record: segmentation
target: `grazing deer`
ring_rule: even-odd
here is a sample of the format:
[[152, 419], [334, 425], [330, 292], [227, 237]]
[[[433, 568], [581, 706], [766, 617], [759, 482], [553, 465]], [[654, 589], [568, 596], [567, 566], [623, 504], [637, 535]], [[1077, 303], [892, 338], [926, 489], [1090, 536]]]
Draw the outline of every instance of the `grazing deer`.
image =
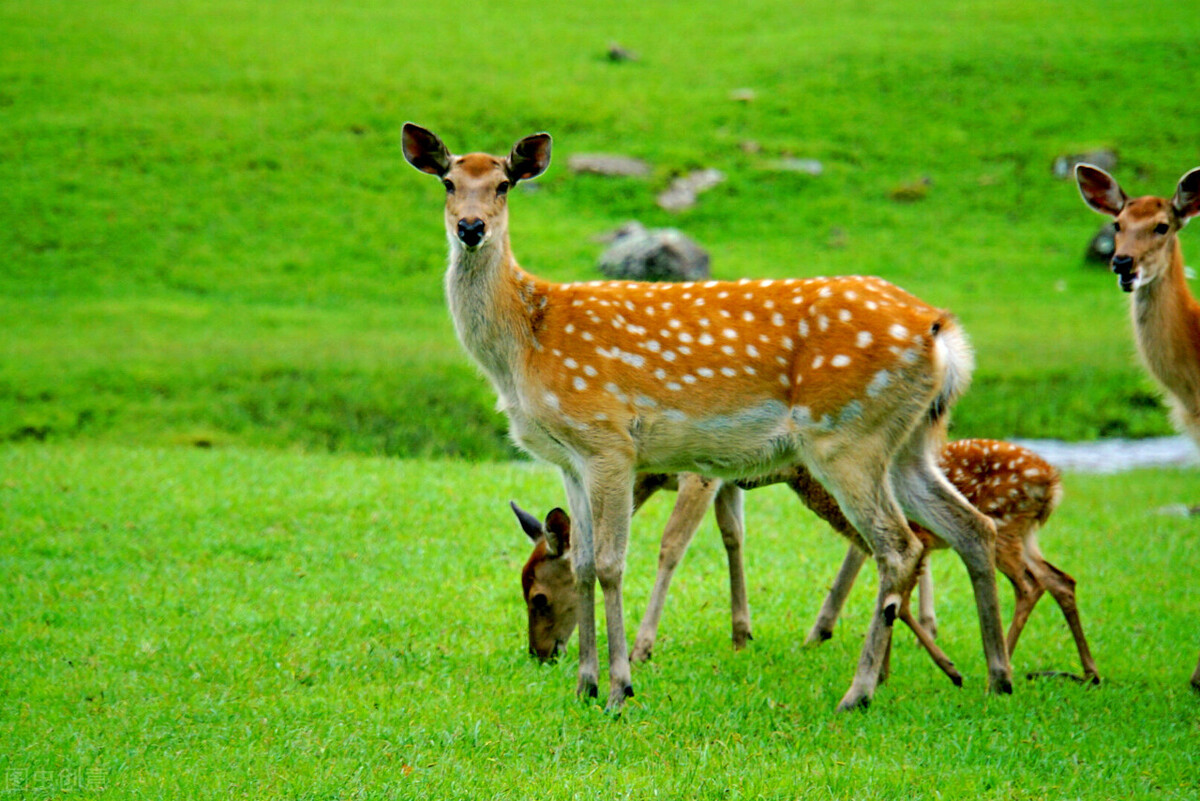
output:
[[455, 157], [432, 132], [408, 122], [403, 129], [403, 152], [414, 168], [439, 178], [446, 189], [444, 219], [451, 252], [444, 286], [459, 341], [493, 384], [515, 441], [530, 453], [560, 468], [574, 521], [572, 563], [577, 588], [580, 653], [578, 696], [597, 696], [599, 667], [595, 630], [594, 585], [598, 578], [603, 593], [608, 641], [610, 688], [606, 709], [618, 712], [632, 691], [622, 600], [622, 581], [636, 472], [694, 472], [734, 480], [802, 462], [830, 492], [864, 537], [879, 566], [879, 593], [854, 680], [838, 707], [843, 710], [867, 705], [873, 694], [902, 596], [913, 582], [922, 547], [906, 523], [905, 514], [935, 531], [961, 555], [972, 578], [992, 691], [1011, 692], [1011, 675], [1003, 639], [991, 553], [994, 525], [964, 500], [937, 469], [928, 429], [965, 389], [973, 365], [970, 348], [954, 317], [877, 278], [856, 277], [664, 284], [619, 281], [555, 284], [519, 268], [509, 242], [507, 196], [513, 184], [539, 176], [549, 165], [552, 138], [543, 132], [518, 141], [506, 158], [477, 152]]
[[[993, 440], [962, 440], [943, 446], [939, 467], [966, 498], [997, 523], [996, 566], [1011, 581], [1017, 601], [1007, 640], [1010, 658], [1027, 619], [1043, 593], [1049, 591], [1062, 609], [1076, 644], [1085, 675], [1079, 681], [1098, 683], [1098, 674], [1080, 624], [1075, 599], [1075, 580], [1043, 559], [1035, 535], [1062, 498], [1058, 471], [1035, 454], [1019, 446]], [[641, 474], [635, 487], [635, 510], [658, 489], [679, 489], [676, 503], [663, 534], [656, 580], [632, 655], [635, 661], [650, 658], [672, 573], [685, 552], [707, 507], [712, 504], [728, 555], [734, 647], [739, 650], [750, 637], [749, 616], [741, 554], [743, 535], [740, 486], [688, 474], [676, 476]], [[514, 504], [512, 509], [535, 547], [522, 571], [523, 593], [527, 608], [530, 652], [545, 661], [558, 653], [573, 633], [577, 600], [569, 564], [569, 517], [555, 509], [543, 523]], [[812, 645], [828, 639], [845, 600], [866, 557], [857, 534], [830, 495], [801, 468], [741, 483], [748, 488], [786, 482], [804, 503], [853, 543], [807, 641]], [[962, 678], [928, 635], [933, 611], [924, 609], [919, 625], [907, 614], [901, 615], [937, 664], [958, 685]], [[947, 547], [920, 526], [913, 529], [928, 550]], [[930, 586], [922, 583], [922, 601], [930, 597]]]
[[[1138, 350], [1145, 367], [1166, 390], [1174, 424], [1200, 446], [1200, 305], [1188, 290], [1178, 231], [1193, 217], [1200, 213], [1200, 167], [1187, 172], [1180, 180], [1172, 199], [1150, 196], [1129, 199], [1114, 178], [1102, 169], [1088, 164], [1078, 164], [1075, 174], [1082, 197], [1091, 209], [1116, 219], [1116, 230], [1111, 268], [1118, 276], [1121, 290], [1132, 293], [1131, 314]], [[1200, 692], [1200, 662], [1191, 678], [1191, 685]]]

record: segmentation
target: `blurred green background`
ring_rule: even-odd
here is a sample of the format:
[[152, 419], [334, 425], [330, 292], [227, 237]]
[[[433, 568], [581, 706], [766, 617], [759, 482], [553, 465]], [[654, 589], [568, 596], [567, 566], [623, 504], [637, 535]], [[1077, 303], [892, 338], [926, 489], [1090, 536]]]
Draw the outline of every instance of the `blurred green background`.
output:
[[[572, 4], [264, 1], [0, 3], [0, 441], [81, 439], [139, 444], [233, 445], [415, 456], [512, 457], [490, 389], [456, 344], [440, 286], [445, 257], [440, 186], [404, 163], [398, 139], [409, 119], [437, 131], [452, 149], [504, 152], [522, 135], [545, 129], [556, 137], [550, 172], [511, 199], [514, 248], [524, 267], [556, 281], [596, 277], [597, 236], [630, 219], [678, 227], [709, 249], [716, 277], [876, 273], [961, 316], [978, 349], [976, 383], [956, 414], [958, 435], [1086, 438], [1170, 433], [1158, 395], [1135, 361], [1123, 296], [1109, 273], [1082, 260], [1086, 242], [1102, 222], [1049, 167], [1058, 155], [1108, 147], [1118, 154], [1116, 173], [1130, 194], [1168, 194], [1184, 171], [1200, 163], [1200, 120], [1191, 86], [1200, 51], [1200, 17], [1189, 3], [1041, 2], [744, 2], [736, 4], [580, 1]], [[653, 200], [675, 175], [699, 167], [718, 167], [729, 177], [689, 211], [668, 215]], [[645, 179], [571, 175], [566, 158], [591, 151], [637, 156], [655, 168]], [[777, 169], [786, 157], [818, 159], [825, 169], [818, 177]], [[612, 42], [638, 53], [633, 62], [608, 59]], [[1185, 253], [1200, 246], [1191, 230], [1184, 232]]]

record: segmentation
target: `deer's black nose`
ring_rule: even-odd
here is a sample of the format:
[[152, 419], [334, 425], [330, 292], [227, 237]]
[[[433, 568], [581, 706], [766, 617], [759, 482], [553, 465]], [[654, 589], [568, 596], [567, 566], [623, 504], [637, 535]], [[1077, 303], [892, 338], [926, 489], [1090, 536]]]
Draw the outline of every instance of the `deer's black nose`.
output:
[[1134, 262], [1133, 258], [1127, 255], [1118, 255], [1113, 257], [1111, 264], [1112, 271], [1120, 275], [1132, 272], [1134, 266]]
[[457, 225], [457, 232], [460, 240], [469, 247], [473, 247], [477, 245], [482, 241], [485, 231], [485, 224], [483, 220], [477, 218], [473, 219], [460, 219]]

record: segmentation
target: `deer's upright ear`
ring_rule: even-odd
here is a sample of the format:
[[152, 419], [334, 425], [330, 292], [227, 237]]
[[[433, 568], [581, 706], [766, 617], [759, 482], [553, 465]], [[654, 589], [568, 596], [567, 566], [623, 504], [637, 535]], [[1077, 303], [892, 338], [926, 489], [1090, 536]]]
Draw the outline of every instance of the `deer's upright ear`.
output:
[[556, 556], [562, 555], [570, 546], [570, 519], [567, 513], [560, 508], [555, 508], [547, 515], [544, 528], [547, 545], [547, 552]]
[[510, 501], [510, 505], [520, 524], [523, 530], [530, 539], [535, 543], [544, 537], [544, 530], [541, 522], [531, 514], [519, 507], [515, 501]]
[[516, 143], [506, 161], [507, 175], [512, 182], [534, 178], [543, 173], [550, 164], [552, 139], [548, 133], [537, 133], [523, 139]]
[[1172, 200], [1172, 206], [1181, 224], [1200, 213], [1200, 168], [1195, 168], [1183, 176], [1180, 180], [1175, 194]]
[[1119, 215], [1128, 199], [1116, 180], [1101, 168], [1089, 164], [1081, 163], [1075, 167], [1075, 177], [1084, 202], [1095, 211], [1115, 217]]
[[427, 129], [409, 122], [403, 126], [402, 135], [403, 150], [406, 160], [420, 171], [442, 177], [450, 170], [450, 153], [440, 138]]

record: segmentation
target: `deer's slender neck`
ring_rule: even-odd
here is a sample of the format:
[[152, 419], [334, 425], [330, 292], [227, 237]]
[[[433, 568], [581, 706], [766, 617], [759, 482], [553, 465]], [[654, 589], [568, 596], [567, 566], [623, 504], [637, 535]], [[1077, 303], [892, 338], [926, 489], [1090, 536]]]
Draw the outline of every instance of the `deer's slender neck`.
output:
[[530, 326], [520, 295], [520, 274], [506, 235], [474, 251], [468, 251], [456, 242], [451, 242], [449, 266], [445, 281], [448, 302], [459, 340], [470, 355], [489, 377], [502, 397], [508, 401], [516, 396], [517, 376], [522, 355], [531, 344]]
[[1168, 257], [1169, 262], [1158, 278], [1137, 288], [1132, 302], [1132, 315], [1139, 351], [1148, 368], [1167, 389], [1182, 399], [1200, 393], [1200, 355], [1197, 351], [1197, 305], [1187, 285], [1181, 246], [1176, 238]]
[[1185, 278], [1181, 245], [1176, 238], [1167, 257], [1168, 264], [1154, 280], [1139, 285], [1133, 296], [1133, 320], [1139, 339], [1146, 337], [1152, 338], [1169, 334], [1171, 325], [1177, 324], [1191, 297]]

